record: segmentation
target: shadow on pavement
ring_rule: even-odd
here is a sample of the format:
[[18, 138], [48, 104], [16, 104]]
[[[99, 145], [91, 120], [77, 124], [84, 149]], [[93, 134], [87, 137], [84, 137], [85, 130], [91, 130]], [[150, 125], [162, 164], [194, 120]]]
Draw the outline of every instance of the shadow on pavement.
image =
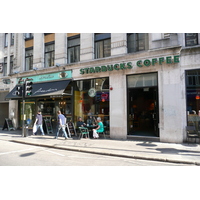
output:
[[154, 147], [158, 145], [154, 144], [153, 144], [150, 142], [145, 141], [145, 142], [135, 144], [141, 146], [145, 146]]
[[[183, 153], [183, 155], [193, 156], [199, 156], [200, 156], [200, 155], [200, 152], [200, 151], [183, 150], [181, 150], [173, 148], [158, 148], [154, 150], [159, 151], [161, 152], [159, 153], [168, 154], [175, 154], [179, 155]], [[192, 153], [196, 153], [195, 154], [195, 155], [194, 154]], [[197, 154], [199, 154], [199, 155], [196, 155]]]
[[20, 157], [25, 157], [34, 155], [36, 153], [24, 153], [26, 154], [21, 154]]
[[182, 143], [181, 145], [185, 147], [196, 147], [200, 144], [194, 143]]

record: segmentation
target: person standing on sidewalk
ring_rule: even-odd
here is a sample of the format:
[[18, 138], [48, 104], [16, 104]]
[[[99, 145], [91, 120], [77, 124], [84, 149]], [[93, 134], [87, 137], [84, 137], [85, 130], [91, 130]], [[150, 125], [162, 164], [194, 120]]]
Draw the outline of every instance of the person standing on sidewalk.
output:
[[35, 135], [39, 127], [40, 129], [40, 130], [43, 136], [45, 135], [44, 132], [42, 124], [43, 124], [43, 120], [42, 116], [41, 111], [38, 111], [37, 116], [36, 114], [36, 119], [34, 125], [35, 127], [36, 125], [36, 132], [33, 133], [33, 135]]
[[61, 111], [57, 111], [58, 117], [58, 122], [57, 127], [58, 125], [57, 132], [55, 138], [56, 140], [58, 137], [60, 129], [62, 129], [63, 133], [64, 133], [65, 139], [69, 139], [68, 138], [67, 134], [65, 130], [66, 118], [62, 113], [61, 115]]

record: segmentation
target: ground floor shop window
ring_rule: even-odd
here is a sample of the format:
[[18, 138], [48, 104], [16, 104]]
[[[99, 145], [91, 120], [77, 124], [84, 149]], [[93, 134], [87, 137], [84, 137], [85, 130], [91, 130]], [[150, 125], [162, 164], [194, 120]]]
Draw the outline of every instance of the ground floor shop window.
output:
[[128, 127], [128, 135], [151, 136], [159, 136], [158, 125], [158, 120], [159, 122], [158, 115], [158, 92], [157, 73], [150, 73], [152, 74], [148, 74], [132, 75], [127, 77], [128, 87], [128, 103], [127, 101], [128, 109], [128, 115], [127, 119], [128, 119], [127, 123]]
[[101, 117], [102, 120], [105, 126], [109, 127], [109, 78], [99, 78], [97, 79], [90, 79], [86, 80], [76, 81], [74, 91], [74, 118], [75, 126], [77, 121], [78, 117], [82, 117], [85, 123], [88, 123], [92, 116], [92, 122], [96, 122], [95, 121], [97, 117]]
[[57, 118], [57, 111], [59, 111], [60, 110], [62, 114], [66, 116], [68, 118], [67, 122], [68, 121], [72, 120], [72, 100], [71, 96], [65, 96], [63, 97], [45, 98], [41, 98], [37, 100], [37, 110], [41, 110], [42, 114], [44, 118], [55, 119]]
[[[40, 110], [44, 119], [49, 119], [51, 122], [54, 129], [56, 129], [57, 121], [57, 111], [61, 110], [61, 113], [65, 115], [67, 119], [67, 121], [72, 121], [72, 96], [59, 96], [52, 98], [48, 97], [44, 98], [37, 98], [29, 100], [27, 99], [25, 102], [24, 116], [25, 124], [28, 124], [30, 128], [32, 128], [35, 121], [35, 117], [38, 111]], [[23, 119], [23, 103], [24, 102], [20, 101], [20, 127], [22, 127]]]
[[66, 117], [68, 122], [71, 121], [72, 121], [72, 96], [65, 96], [61, 97], [57, 96], [58, 97], [50, 98], [43, 98], [37, 99], [37, 110], [39, 110], [42, 112], [43, 118], [43, 119], [47, 119], [50, 120], [53, 130], [56, 130], [57, 122], [57, 111], [59, 111], [60, 110], [62, 114]]
[[[28, 127], [32, 127], [34, 123], [35, 117], [35, 100], [31, 99], [30, 100], [26, 100], [24, 103], [24, 116], [25, 124], [27, 124], [30, 126]], [[23, 103], [24, 102], [20, 101], [20, 117], [19, 126], [22, 127], [23, 121]]]
[[197, 130], [200, 130], [200, 69], [196, 70], [190, 70], [186, 71], [186, 90], [187, 98], [186, 96], [187, 106], [187, 121], [188, 125], [195, 125]]

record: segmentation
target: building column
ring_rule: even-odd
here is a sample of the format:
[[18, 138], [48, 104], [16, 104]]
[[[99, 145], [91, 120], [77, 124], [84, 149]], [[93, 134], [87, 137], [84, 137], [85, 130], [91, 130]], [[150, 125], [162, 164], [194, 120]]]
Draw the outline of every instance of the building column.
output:
[[55, 65], [58, 64], [66, 64], [67, 62], [67, 37], [66, 33], [55, 33]]
[[111, 33], [111, 56], [124, 54], [127, 53], [127, 34], [125, 33], [121, 34], [123, 33]]
[[80, 50], [80, 61], [88, 60], [92, 60], [94, 57], [94, 34], [92, 33], [82, 33], [80, 37], [80, 45], [81, 43]]
[[44, 34], [42, 33], [34, 33], [34, 40], [33, 55], [33, 68], [43, 68], [44, 66]]
[[[10, 100], [9, 103], [9, 119], [12, 119], [14, 127], [16, 128], [19, 127], [19, 123], [18, 116], [19, 116], [21, 117], [19, 108], [18, 107], [18, 101], [16, 100]], [[15, 115], [12, 115], [13, 114]]]
[[110, 87], [114, 88], [111, 90], [110, 91], [110, 137], [114, 139], [126, 139], [127, 137], [127, 108], [126, 85], [126, 76], [122, 74], [115, 72], [114, 71], [112, 75], [110, 75], [109, 81]]
[[160, 141], [163, 142], [182, 143], [184, 139], [185, 130], [186, 129], [182, 128], [186, 126], [186, 108], [185, 89], [184, 69], [181, 73], [180, 66], [181, 65], [178, 65], [173, 68], [166, 67], [163, 65], [161, 70], [158, 75], [159, 91], [159, 114], [160, 120], [159, 118], [160, 137]]

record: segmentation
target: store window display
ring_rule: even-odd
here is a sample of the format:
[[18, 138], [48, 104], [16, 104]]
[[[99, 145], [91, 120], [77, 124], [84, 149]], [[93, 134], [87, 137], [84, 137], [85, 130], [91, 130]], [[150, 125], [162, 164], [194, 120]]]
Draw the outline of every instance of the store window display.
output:
[[196, 130], [200, 131], [200, 69], [196, 69], [198, 70], [190, 70], [186, 71], [186, 81], [187, 99], [187, 124], [190, 125], [194, 125], [196, 126]]
[[109, 125], [109, 78], [100, 78], [96, 79], [90, 79], [78, 81], [76, 81], [74, 92], [74, 121], [77, 120], [78, 116], [82, 117], [83, 121], [87, 122], [92, 121], [91, 123], [95, 123], [97, 118], [97, 117], [101, 117], [103, 123]]

